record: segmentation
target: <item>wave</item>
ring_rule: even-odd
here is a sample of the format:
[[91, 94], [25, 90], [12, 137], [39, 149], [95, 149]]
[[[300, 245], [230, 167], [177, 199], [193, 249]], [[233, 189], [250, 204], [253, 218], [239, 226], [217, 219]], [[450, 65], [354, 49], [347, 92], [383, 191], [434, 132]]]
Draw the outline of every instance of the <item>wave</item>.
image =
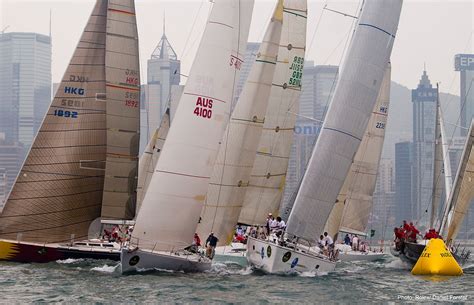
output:
[[115, 271], [119, 265], [118, 264], [114, 266], [110, 266], [106, 264], [101, 267], [94, 267], [90, 270], [92, 271], [96, 271], [106, 273], [111, 273], [115, 272]]
[[399, 259], [395, 259], [395, 260], [388, 262], [385, 264], [384, 265], [386, 268], [397, 269], [411, 270], [412, 268], [411, 264], [410, 264]]
[[79, 263], [84, 261], [84, 259], [79, 259], [67, 258], [69, 259], [61, 260], [57, 260], [56, 262], [60, 264], [70, 264]]

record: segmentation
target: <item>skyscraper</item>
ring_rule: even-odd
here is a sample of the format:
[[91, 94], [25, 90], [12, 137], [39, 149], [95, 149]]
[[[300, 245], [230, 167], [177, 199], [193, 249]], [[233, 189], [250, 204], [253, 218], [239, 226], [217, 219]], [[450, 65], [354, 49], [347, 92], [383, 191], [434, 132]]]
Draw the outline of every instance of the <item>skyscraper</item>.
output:
[[460, 72], [460, 124], [462, 128], [460, 130], [461, 136], [465, 137], [466, 135], [472, 119], [474, 115], [474, 54], [456, 54], [455, 57], [455, 70]]
[[51, 101], [51, 37], [35, 33], [2, 33], [0, 38], [0, 132], [5, 133], [5, 140], [10, 143], [21, 142], [26, 149], [30, 146]]
[[438, 94], [437, 88], [434, 89], [425, 70], [423, 74], [417, 88], [412, 91], [413, 117], [413, 176], [412, 180], [413, 186], [413, 202], [415, 208], [410, 218], [421, 220], [423, 224], [429, 220], [428, 216], [425, 212], [426, 210], [430, 211], [433, 185], [434, 155], [437, 98]]
[[403, 220], [409, 220], [414, 218], [414, 208], [412, 198], [412, 142], [401, 142], [395, 144], [395, 217], [395, 224], [401, 224]]
[[[175, 87], [179, 87], [180, 79], [180, 62], [177, 57], [176, 53], [167, 38], [165, 33], [165, 29], [163, 26], [163, 35], [147, 63], [147, 85], [142, 85], [142, 90], [141, 121], [148, 124], [141, 124], [141, 128], [140, 151], [142, 152], [148, 141], [157, 127], [158, 127], [165, 112], [171, 100], [171, 95]], [[174, 113], [176, 104], [170, 105], [172, 114]]]

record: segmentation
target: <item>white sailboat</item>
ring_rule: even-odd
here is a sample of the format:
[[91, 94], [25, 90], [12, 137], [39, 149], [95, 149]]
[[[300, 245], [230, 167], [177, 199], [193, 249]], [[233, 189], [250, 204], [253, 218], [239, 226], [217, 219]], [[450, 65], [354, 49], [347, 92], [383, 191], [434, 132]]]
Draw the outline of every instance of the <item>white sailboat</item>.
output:
[[113, 245], [96, 242], [74, 242], [87, 239], [89, 226], [96, 219], [132, 219], [135, 211], [136, 181], [138, 160], [139, 112], [139, 84], [138, 39], [134, 4], [134, 0], [98, 0], [94, 8], [55, 96], [6, 203], [0, 219], [0, 259], [23, 262], [46, 262], [68, 258], [106, 258], [118, 260], [120, 253]]
[[402, 0], [381, 1], [369, 0], [364, 3], [340, 76], [331, 104], [304, 177], [288, 221], [285, 241], [270, 241], [250, 237], [248, 244], [249, 250], [247, 256], [250, 264], [271, 273], [292, 271], [321, 271], [325, 272], [334, 270], [336, 262], [314, 251], [315, 238], [322, 233], [326, 222], [347, 175], [366, 129], [379, 92], [386, 67], [389, 60], [397, 28], [402, 5]]
[[160, 156], [137, 217], [130, 248], [121, 250], [121, 268], [122, 272], [153, 268], [187, 271], [202, 271], [210, 268], [211, 261], [201, 255], [186, 251], [185, 248], [190, 245], [197, 226], [221, 140], [230, 117], [230, 108], [235, 85], [238, 79], [247, 40], [254, 1], [240, 0], [217, 0], [214, 4], [186, 85]]
[[[331, 213], [326, 223], [324, 231], [326, 232], [336, 240], [338, 232], [354, 234], [365, 237], [370, 214], [373, 204], [373, 195], [375, 188], [379, 162], [381, 157], [389, 108], [390, 98], [390, 92], [391, 70], [390, 63], [388, 63], [377, 100], [361, 143], [352, 163], [351, 167]], [[361, 260], [370, 261], [383, 258], [384, 254], [380, 252], [370, 251], [368, 246], [365, 251], [354, 250], [349, 246], [340, 244], [336, 244], [336, 249], [340, 251], [338, 258], [342, 261], [350, 261]]]
[[245, 253], [245, 245], [237, 243], [230, 244], [234, 236], [235, 229], [249, 182], [250, 175], [255, 158], [259, 141], [261, 136], [273, 81], [282, 30], [283, 16], [283, 0], [278, 0], [275, 9], [240, 97], [234, 109], [222, 141], [213, 171], [197, 231], [200, 236], [207, 236], [211, 232], [220, 239], [216, 251], [216, 258], [221, 260], [234, 259], [246, 264]]

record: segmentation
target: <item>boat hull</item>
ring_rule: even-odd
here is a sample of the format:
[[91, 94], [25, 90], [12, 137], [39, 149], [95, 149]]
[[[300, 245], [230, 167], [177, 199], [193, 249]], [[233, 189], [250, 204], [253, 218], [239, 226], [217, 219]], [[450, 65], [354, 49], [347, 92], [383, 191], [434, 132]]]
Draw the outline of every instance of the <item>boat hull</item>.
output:
[[301, 272], [330, 272], [334, 270], [336, 265], [336, 262], [315, 253], [308, 251], [300, 250], [296, 250], [292, 248], [284, 247], [267, 240], [262, 240], [249, 237], [247, 246], [248, 248], [247, 255], [248, 263], [253, 267], [268, 273], [286, 273], [294, 271]]
[[187, 255], [183, 254], [178, 255], [178, 254], [167, 252], [154, 252], [143, 250], [137, 248], [132, 250], [125, 248], [121, 249], [121, 273], [129, 273], [143, 270], [160, 269], [173, 271], [194, 272], [202, 272], [211, 269], [211, 261], [208, 259], [198, 254], [191, 254]]
[[247, 251], [247, 245], [240, 243], [233, 243], [227, 246], [222, 246], [216, 247], [215, 251], [215, 255], [213, 259], [214, 261], [226, 263], [234, 263], [244, 267], [248, 266], [248, 263], [246, 255]]
[[385, 257], [385, 253], [365, 252], [349, 251], [351, 252], [340, 252], [338, 255], [338, 259], [339, 259], [344, 262], [353, 261], [374, 261], [383, 259]]
[[76, 259], [84, 259], [88, 258], [93, 259], [105, 259], [118, 261], [120, 258], [120, 251], [116, 250], [99, 250], [83, 249], [57, 244], [40, 244], [25, 242], [19, 242], [7, 240], [0, 240], [0, 260], [24, 263], [46, 263], [58, 260], [62, 260], [71, 258]]

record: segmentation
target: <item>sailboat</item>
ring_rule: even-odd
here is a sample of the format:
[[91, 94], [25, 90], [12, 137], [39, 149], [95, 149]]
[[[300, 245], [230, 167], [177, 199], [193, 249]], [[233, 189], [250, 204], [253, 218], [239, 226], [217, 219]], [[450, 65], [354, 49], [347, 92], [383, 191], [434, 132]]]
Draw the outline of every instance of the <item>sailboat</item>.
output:
[[303, 272], [307, 271], [326, 272], [334, 271], [336, 261], [318, 253], [314, 248], [315, 238], [322, 233], [327, 220], [347, 175], [366, 129], [379, 92], [386, 67], [389, 60], [397, 28], [402, 5], [402, 0], [383, 1], [367, 0], [364, 4], [352, 39], [347, 54], [325, 121], [309, 162], [288, 221], [284, 239], [261, 239], [249, 236], [247, 257], [251, 265], [269, 273], [295, 271]]
[[119, 259], [119, 250], [109, 243], [87, 242], [89, 226], [96, 219], [129, 219], [134, 218], [138, 159], [139, 119], [139, 85], [138, 40], [134, 4], [134, 0], [98, 0], [94, 8], [54, 99], [51, 104], [14, 185], [0, 217], [0, 259], [21, 262], [46, 262], [68, 258], [98, 258]]
[[248, 36], [254, 1], [242, 0], [216, 0], [213, 6], [189, 76], [156, 166], [138, 212], [130, 246], [121, 252], [121, 269], [123, 273], [137, 270], [155, 268], [192, 272], [207, 270], [211, 265], [211, 261], [199, 253], [195, 253], [185, 250], [191, 243], [197, 226], [221, 140], [229, 120], [234, 87], [239, 77]]
[[[390, 63], [388, 63], [377, 100], [369, 121], [367, 129], [365, 132], [360, 145], [336, 202], [326, 223], [324, 231], [337, 240], [338, 232], [354, 234], [360, 236], [366, 236], [366, 231], [373, 202], [373, 195], [375, 188], [378, 168], [383, 146], [390, 100], [390, 94], [391, 68]], [[380, 259], [385, 255], [380, 252], [369, 251], [368, 247], [363, 251], [357, 250], [353, 251], [350, 245], [337, 244], [336, 249], [340, 251], [338, 258], [342, 261], [348, 261], [361, 260], [370, 261]]]

